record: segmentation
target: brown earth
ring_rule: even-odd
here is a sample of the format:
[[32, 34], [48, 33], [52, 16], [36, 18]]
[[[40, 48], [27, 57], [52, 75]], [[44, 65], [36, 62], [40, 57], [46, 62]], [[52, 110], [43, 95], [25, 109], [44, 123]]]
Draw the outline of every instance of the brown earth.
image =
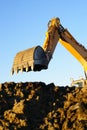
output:
[[67, 87], [69, 86], [62, 87], [56, 86], [52, 83], [47, 85], [45, 83], [39, 82], [35, 82], [17, 83], [11, 82], [7, 83], [0, 84], [0, 130], [87, 130], [87, 88], [85, 87], [81, 88], [73, 87]]

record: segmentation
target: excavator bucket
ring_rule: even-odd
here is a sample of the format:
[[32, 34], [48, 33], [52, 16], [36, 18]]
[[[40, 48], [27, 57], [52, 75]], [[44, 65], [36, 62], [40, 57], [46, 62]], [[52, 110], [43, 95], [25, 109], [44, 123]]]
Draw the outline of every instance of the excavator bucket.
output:
[[11, 74], [13, 75], [15, 71], [17, 74], [19, 71], [23, 72], [23, 71], [27, 72], [32, 70], [33, 71], [39, 71], [43, 69], [47, 69], [48, 67], [48, 61], [45, 53], [42, 47], [38, 46], [31, 48], [20, 52], [15, 55], [17, 56], [15, 56], [12, 68]]

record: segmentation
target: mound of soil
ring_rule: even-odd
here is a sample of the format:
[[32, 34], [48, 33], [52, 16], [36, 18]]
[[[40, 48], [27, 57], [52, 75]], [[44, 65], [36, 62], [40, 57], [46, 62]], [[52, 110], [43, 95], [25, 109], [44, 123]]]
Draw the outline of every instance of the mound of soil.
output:
[[80, 88], [74, 87], [67, 87], [69, 86], [62, 87], [56, 86], [52, 83], [47, 85], [45, 83], [39, 82], [29, 82], [23, 83], [5, 82], [7, 83], [0, 84], [0, 130], [87, 130], [87, 87]]

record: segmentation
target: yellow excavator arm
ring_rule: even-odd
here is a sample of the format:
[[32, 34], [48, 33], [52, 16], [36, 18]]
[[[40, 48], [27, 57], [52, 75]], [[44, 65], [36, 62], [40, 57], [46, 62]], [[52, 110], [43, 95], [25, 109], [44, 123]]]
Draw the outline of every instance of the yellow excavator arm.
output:
[[68, 32], [69, 31], [65, 29], [65, 30], [62, 34], [61, 32], [61, 37], [59, 41], [74, 57], [81, 63], [83, 67], [85, 72], [87, 71], [87, 49], [82, 45], [78, 43], [75, 39], [76, 38], [72, 38], [74, 37]]
[[52, 57], [54, 50], [58, 42], [59, 42], [73, 55], [82, 65], [84, 69], [85, 75], [87, 71], [87, 50], [83, 45], [79, 44], [76, 40], [70, 33], [70, 32], [61, 25], [60, 22], [59, 18], [53, 18], [50, 22], [49, 27], [48, 25], [48, 30], [46, 34], [46, 39], [43, 45], [43, 48], [49, 58]]
[[48, 65], [51, 59], [57, 44], [59, 42], [76, 58], [82, 65], [84, 69], [85, 73], [86, 76], [87, 68], [87, 49], [82, 45], [77, 42], [75, 38], [71, 35], [69, 31], [63, 27], [60, 23], [60, 19], [58, 18], [55, 18], [51, 19], [48, 23], [48, 29], [46, 33], [46, 37], [44, 43], [42, 47], [38, 46], [22, 51], [18, 53], [17, 54], [15, 57], [12, 69], [12, 75], [15, 71], [17, 72], [21, 70], [22, 71], [27, 71], [27, 72], [31, 70], [35, 71], [39, 71], [43, 69], [47, 69], [48, 67]]

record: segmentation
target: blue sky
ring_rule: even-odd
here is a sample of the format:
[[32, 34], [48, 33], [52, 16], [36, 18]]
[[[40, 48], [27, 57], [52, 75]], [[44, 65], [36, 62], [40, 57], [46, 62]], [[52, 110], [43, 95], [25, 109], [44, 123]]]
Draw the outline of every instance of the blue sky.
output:
[[32, 72], [15, 74], [11, 77], [10, 73], [13, 62], [14, 57], [16, 54], [18, 52], [32, 47], [38, 45], [42, 46], [44, 42], [45, 38], [45, 34], [47, 30], [47, 24], [50, 19], [54, 17], [59, 17], [63, 26], [68, 29], [71, 34], [75, 37], [77, 41], [84, 45], [87, 49], [87, 1], [85, 0], [81, 1], [77, 0], [53, 0], [48, 1], [46, 0], [42, 0], [44, 1], [38, 0], [37, 1], [31, 0], [0, 0], [0, 83], [7, 82], [24, 82], [28, 81], [28, 82], [32, 81], [33, 82], [37, 81], [37, 82], [41, 81], [46, 83], [47, 84], [52, 83], [52, 82], [56, 85], [62, 86], [63, 85], [67, 85], [71, 83], [70, 79], [72, 78], [77, 79], [81, 76], [84, 77], [84, 73], [81, 64], [63, 47], [59, 42], [54, 53], [53, 58], [50, 63], [49, 66], [48, 70], [44, 70], [39, 72]]

